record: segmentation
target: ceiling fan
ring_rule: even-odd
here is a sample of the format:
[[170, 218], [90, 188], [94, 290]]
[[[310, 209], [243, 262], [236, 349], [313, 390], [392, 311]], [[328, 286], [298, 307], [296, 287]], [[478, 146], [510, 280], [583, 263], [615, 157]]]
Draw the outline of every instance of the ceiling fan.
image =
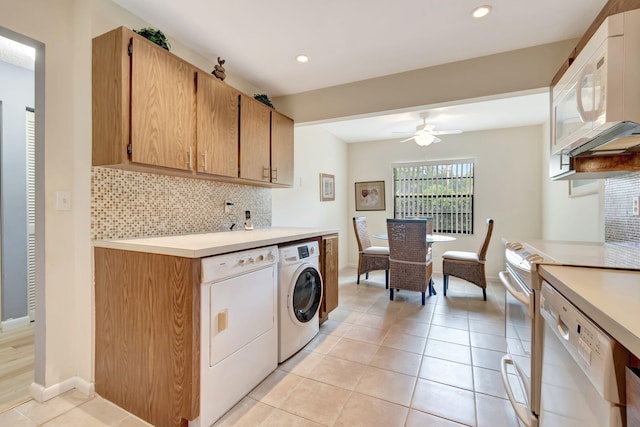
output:
[[[405, 142], [413, 139], [418, 145], [423, 146], [427, 146], [432, 143], [436, 143], [442, 141], [437, 135], [456, 134], [462, 133], [462, 130], [447, 130], [439, 131], [435, 130], [435, 125], [426, 123], [426, 114], [422, 118], [424, 123], [417, 125], [414, 134], [410, 137], [399, 142]], [[411, 133], [409, 132], [395, 132], [398, 133]]]

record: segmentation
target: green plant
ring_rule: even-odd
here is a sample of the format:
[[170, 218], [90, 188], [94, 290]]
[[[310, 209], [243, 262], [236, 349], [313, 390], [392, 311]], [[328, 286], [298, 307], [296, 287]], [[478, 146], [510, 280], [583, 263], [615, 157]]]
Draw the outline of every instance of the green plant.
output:
[[146, 27], [139, 30], [133, 30], [133, 31], [165, 49], [169, 51], [170, 49], [170, 45], [166, 37], [162, 31], [150, 27]]
[[272, 108], [274, 108], [270, 98], [265, 94], [254, 94], [254, 99]]

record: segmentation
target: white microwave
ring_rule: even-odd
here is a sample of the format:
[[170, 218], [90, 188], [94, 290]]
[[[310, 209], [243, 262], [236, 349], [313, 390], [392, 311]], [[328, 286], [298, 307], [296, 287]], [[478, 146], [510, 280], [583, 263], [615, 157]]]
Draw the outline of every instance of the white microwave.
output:
[[634, 135], [640, 123], [640, 9], [609, 16], [594, 34], [556, 85], [552, 88], [551, 139], [551, 154], [558, 156], [570, 155], [574, 156], [588, 150], [589, 154], [595, 153], [599, 150], [613, 152], [612, 144], [606, 144], [623, 136]]

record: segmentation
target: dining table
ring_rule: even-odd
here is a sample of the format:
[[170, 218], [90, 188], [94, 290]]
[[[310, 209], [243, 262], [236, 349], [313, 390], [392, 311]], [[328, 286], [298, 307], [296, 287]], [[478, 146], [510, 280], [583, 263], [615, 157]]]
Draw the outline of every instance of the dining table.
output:
[[[425, 236], [427, 244], [430, 244], [444, 242], [451, 242], [456, 240], [456, 238], [452, 236], [447, 235], [435, 234], [428, 234]], [[388, 240], [388, 236], [387, 233], [377, 233], [372, 235], [372, 237], [377, 239], [384, 240]], [[435, 289], [434, 284], [433, 278], [430, 278], [429, 286], [430, 288], [430, 293], [437, 296], [437, 293]]]

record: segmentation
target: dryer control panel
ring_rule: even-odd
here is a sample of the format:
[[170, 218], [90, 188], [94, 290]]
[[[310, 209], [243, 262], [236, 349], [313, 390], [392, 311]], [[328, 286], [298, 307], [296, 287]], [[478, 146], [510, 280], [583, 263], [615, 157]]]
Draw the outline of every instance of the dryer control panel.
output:
[[214, 256], [202, 259], [202, 274], [201, 283], [206, 283], [219, 281], [224, 279], [267, 267], [278, 262], [278, 251], [275, 245], [266, 247]]

